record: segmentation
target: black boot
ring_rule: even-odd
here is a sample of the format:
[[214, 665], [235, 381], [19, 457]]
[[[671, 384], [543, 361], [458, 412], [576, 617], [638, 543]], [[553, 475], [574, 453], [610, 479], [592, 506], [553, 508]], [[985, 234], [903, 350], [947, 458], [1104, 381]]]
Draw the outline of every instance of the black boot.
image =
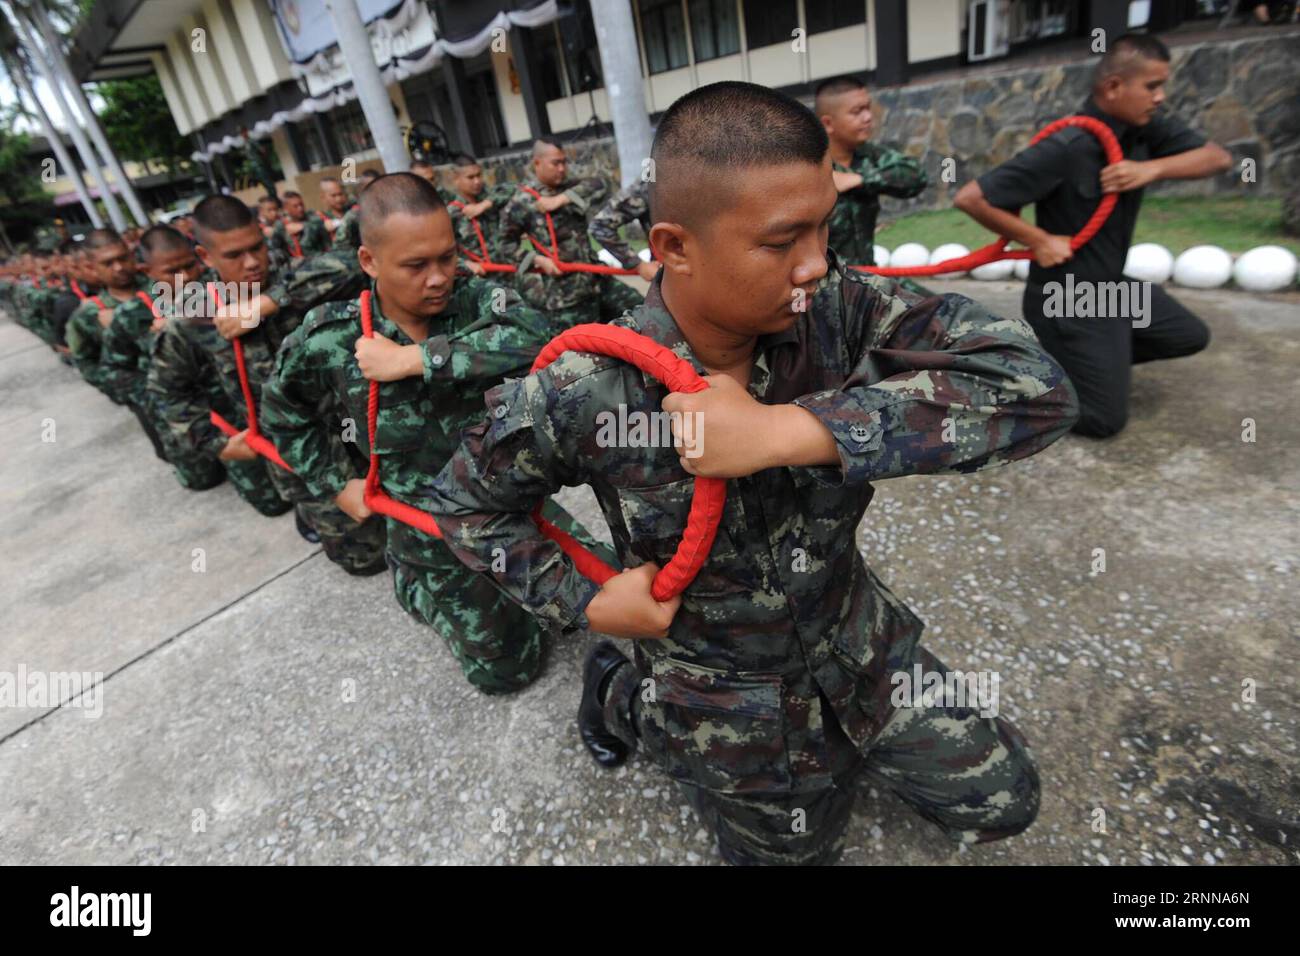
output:
[[579, 730], [582, 741], [598, 764], [606, 768], [615, 768], [624, 763], [628, 755], [628, 747], [623, 741], [609, 731], [604, 721], [602, 692], [608, 679], [619, 666], [631, 662], [610, 641], [603, 641], [596, 644], [588, 653], [584, 667], [584, 686], [578, 717]]
[[320, 535], [304, 521], [302, 514], [295, 509], [295, 520], [298, 533], [308, 542], [314, 544], [320, 543]]

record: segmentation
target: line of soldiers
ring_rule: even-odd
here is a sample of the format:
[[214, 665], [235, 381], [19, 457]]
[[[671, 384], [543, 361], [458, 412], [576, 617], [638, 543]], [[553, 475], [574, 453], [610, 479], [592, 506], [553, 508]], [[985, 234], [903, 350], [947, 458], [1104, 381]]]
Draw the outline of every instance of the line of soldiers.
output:
[[[94, 276], [94, 292], [68, 319], [68, 356], [85, 378], [134, 411], [183, 486], [199, 489], [229, 479], [246, 502], [268, 516], [295, 509], [302, 532], [318, 537], [329, 558], [353, 575], [391, 570], [397, 602], [444, 639], [471, 684], [489, 695], [521, 690], [541, 673], [547, 642], [588, 631], [631, 639], [631, 658], [608, 641], [593, 645], [584, 668], [579, 734], [600, 765], [614, 768], [640, 745], [681, 787], [717, 836], [724, 859], [738, 863], [823, 863], [837, 858], [860, 775], [883, 781], [956, 840], [983, 841], [1020, 833], [1037, 814], [1039, 779], [1024, 739], [1009, 722], [960, 707], [893, 708], [889, 673], [945, 667], [918, 643], [922, 624], [862, 563], [854, 538], [876, 480], [906, 474], [977, 470], [1035, 454], [1070, 428], [1076, 413], [1071, 385], [1021, 320], [996, 317], [961, 295], [920, 297], [843, 265], [869, 261], [878, 193], [918, 190], [925, 178], [913, 163], [865, 144], [870, 122], [838, 119], [866, 90], [851, 82], [818, 92], [819, 117], [783, 94], [749, 83], [715, 83], [682, 97], [662, 118], [654, 144], [655, 179], [612, 197], [602, 179], [572, 177], [563, 148], [538, 141], [523, 185], [486, 189], [479, 164], [461, 157], [445, 194], [417, 171], [374, 177], [351, 207], [329, 200], [335, 245], [350, 215], [357, 245], [309, 253], [295, 208], [261, 202], [258, 215], [231, 196], [208, 196], [193, 211], [194, 242], [168, 225], [149, 228], [138, 243], [145, 283], [127, 245], [111, 231], [94, 231], [70, 261], [23, 260], [3, 267], [5, 306], [35, 330], [27, 289]], [[698, 395], [671, 394], [656, 380], [612, 358], [570, 354], [530, 376], [533, 357], [558, 332], [582, 322], [610, 322], [645, 334], [685, 358], [712, 386]], [[649, 585], [684, 529], [696, 474], [728, 478], [728, 498], [710, 558], [684, 595], [659, 603]], [[600, 446], [595, 415], [616, 407], [703, 415], [708, 444]], [[618, 230], [639, 219], [659, 257], [646, 297], [609, 275], [562, 272], [556, 262], [596, 262], [590, 235], [638, 272]], [[623, 571], [601, 587], [582, 577], [533, 521], [536, 509]], [[373, 453], [388, 494], [437, 517], [445, 542], [370, 511], [363, 492]], [[592, 486], [615, 542], [612, 554], [549, 499], [560, 486]], [[247, 441], [253, 418], [292, 471], [259, 458]], [[372, 435], [367, 397], [377, 381], [380, 405]], [[270, 251], [277, 230], [303, 254]], [[843, 258], [827, 248], [827, 229], [847, 245]], [[236, 427], [229, 437], [209, 420], [214, 410]], [[514, 276], [488, 274], [487, 263], [515, 264]], [[236, 341], [252, 398], [245, 400]], [[375, 335], [360, 333], [368, 310]]]

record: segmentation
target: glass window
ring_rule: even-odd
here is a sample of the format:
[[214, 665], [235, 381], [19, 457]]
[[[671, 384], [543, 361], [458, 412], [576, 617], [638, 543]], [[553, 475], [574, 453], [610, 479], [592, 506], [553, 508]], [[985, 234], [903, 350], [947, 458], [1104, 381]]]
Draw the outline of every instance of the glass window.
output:
[[336, 108], [330, 113], [326, 122], [332, 127], [336, 141], [344, 157], [352, 156], [373, 148], [374, 142], [373, 136], [358, 102], [354, 100], [344, 106]]
[[689, 65], [685, 24], [680, 0], [640, 0], [639, 9], [648, 70], [650, 74], [660, 73]]
[[540, 83], [542, 101], [546, 102], [561, 99], [565, 95], [562, 75], [560, 41], [553, 31], [544, 28], [535, 34], [535, 42], [533, 47], [539, 61], [537, 70]]
[[866, 18], [866, 0], [805, 0], [805, 15], [809, 35], [864, 23]]
[[564, 58], [568, 74], [571, 92], [578, 93], [601, 88], [603, 81], [595, 30], [589, 4], [584, 2], [575, 2], [571, 13], [556, 21], [563, 46]]
[[736, 10], [736, 0], [689, 0], [689, 9], [692, 39], [696, 61], [701, 62], [738, 53], [740, 49], [738, 20]]
[[792, 41], [792, 32], [799, 27], [795, 0], [746, 0], [744, 13], [747, 47], [751, 50], [779, 43], [788, 43]]

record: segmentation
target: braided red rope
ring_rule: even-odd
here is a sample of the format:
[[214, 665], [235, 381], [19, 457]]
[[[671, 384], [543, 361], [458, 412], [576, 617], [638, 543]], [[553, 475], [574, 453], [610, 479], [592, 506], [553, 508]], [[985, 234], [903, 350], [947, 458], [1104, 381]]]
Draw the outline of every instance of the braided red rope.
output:
[[[631, 363], [662, 381], [671, 391], [698, 392], [709, 387], [690, 364], [665, 347], [627, 328], [585, 323], [574, 327], [553, 338], [536, 357], [531, 370], [536, 373], [568, 350], [615, 356]], [[674, 556], [657, 574], [651, 589], [654, 599], [662, 602], [682, 592], [699, 572], [714, 542], [725, 502], [726, 484], [723, 479], [697, 477], [687, 526]], [[379, 381], [370, 381], [367, 412], [371, 451], [364, 498], [369, 508], [440, 539], [443, 535], [432, 515], [391, 498], [382, 488], [380, 459], [375, 450], [379, 404]], [[540, 507], [531, 515], [544, 536], [556, 542], [572, 561], [579, 572], [600, 585], [619, 573], [570, 536], [542, 517]], [[374, 337], [370, 290], [362, 292], [359, 302], [363, 336]]]
[[[516, 272], [515, 267], [511, 265], [493, 262], [483, 233], [476, 217], [471, 217], [469, 220], [473, 228], [480, 246], [481, 255], [474, 253], [463, 247], [459, 247], [462, 254], [472, 262], [482, 267], [485, 272]], [[448, 204], [463, 210], [465, 204], [457, 199]]]
[[[856, 265], [849, 268], [884, 276], [931, 276], [954, 272], [964, 272], [995, 261], [1014, 259], [1032, 259], [1030, 250], [1005, 250], [1010, 240], [1006, 236], [1001, 238], [966, 255], [934, 264], [910, 267], [883, 267]], [[1076, 127], [1088, 131], [1100, 141], [1109, 165], [1123, 161], [1123, 152], [1111, 129], [1102, 121], [1086, 116], [1069, 116], [1051, 123], [1036, 134], [1031, 141], [1031, 146], [1065, 128]], [[1089, 220], [1070, 242], [1071, 248], [1076, 251], [1092, 239], [1112, 212], [1118, 199], [1117, 192], [1104, 195]]]
[[[245, 430], [244, 440], [253, 450], [285, 470], [292, 473], [292, 469], [283, 459], [270, 441], [259, 432], [256, 419], [256, 406], [248, 377], [242, 345], [239, 337], [231, 340], [239, 383], [244, 400], [248, 426]], [[210, 422], [225, 434], [232, 437], [240, 431], [213, 409], [209, 416]], [[214, 307], [219, 308], [222, 304], [217, 296], [215, 286], [210, 283], [207, 288]]]

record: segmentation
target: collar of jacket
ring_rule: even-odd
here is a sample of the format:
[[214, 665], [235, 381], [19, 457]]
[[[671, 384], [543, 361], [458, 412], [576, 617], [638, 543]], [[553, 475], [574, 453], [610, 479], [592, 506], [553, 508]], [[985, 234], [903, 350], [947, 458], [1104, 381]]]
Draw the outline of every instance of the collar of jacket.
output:
[[[397, 341], [396, 335], [406, 344], [418, 344], [393, 321], [387, 317], [383, 310], [376, 279], [372, 278], [370, 282], [372, 325], [375, 331]], [[449, 297], [447, 307], [441, 312], [428, 317], [429, 324], [426, 329], [427, 337], [431, 338], [442, 333], [433, 326], [436, 323], [451, 319], [460, 313], [460, 299], [466, 288], [466, 283], [456, 282]]]
[[[697, 373], [703, 376], [710, 374], [696, 356], [664, 302], [661, 290], [663, 274], [662, 268], [652, 281], [644, 302], [633, 314], [636, 330], [658, 343], [665, 346], [690, 363]], [[766, 352], [781, 345], [797, 343], [799, 339], [794, 323], [788, 328], [780, 332], [758, 336], [754, 350], [756, 365]], [[662, 384], [647, 372], [641, 372], [647, 385]]]

